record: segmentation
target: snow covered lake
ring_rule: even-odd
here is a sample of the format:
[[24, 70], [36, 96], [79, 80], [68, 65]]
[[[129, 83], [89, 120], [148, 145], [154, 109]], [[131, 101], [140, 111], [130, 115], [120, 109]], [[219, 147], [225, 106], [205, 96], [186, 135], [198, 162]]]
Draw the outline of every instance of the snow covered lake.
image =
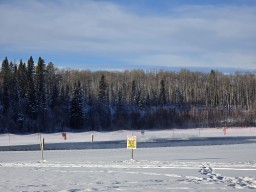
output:
[[[190, 138], [209, 138], [201, 145], [192, 146], [186, 145], [178, 145], [171, 147], [157, 147], [139, 148], [134, 151], [134, 160], [131, 160], [131, 151], [125, 148], [88, 149], [86, 150], [46, 150], [44, 153], [44, 161], [41, 160], [41, 154], [40, 150], [30, 151], [0, 151], [0, 191], [61, 191], [65, 192], [84, 191], [179, 191], [256, 191], [256, 139], [256, 128], [250, 128], [238, 129], [230, 130], [224, 135], [222, 129], [180, 130], [176, 130], [154, 131], [147, 131], [143, 134], [136, 131], [132, 134], [137, 135], [138, 147], [140, 142], [157, 142], [168, 138], [172, 140], [186, 140], [187, 143], [191, 142]], [[27, 135], [23, 136], [13, 135], [0, 135], [0, 146], [17, 146], [37, 144], [39, 135]], [[41, 135], [50, 143], [57, 143], [60, 145], [67, 143], [74, 143], [89, 142], [91, 133], [68, 133], [68, 137], [65, 141], [60, 134]], [[94, 142], [113, 141], [123, 141], [130, 132], [122, 131], [117, 132], [95, 133]], [[239, 140], [240, 136], [246, 137], [247, 142], [236, 144], [232, 143], [226, 144], [215, 144], [210, 138], [233, 138]]]

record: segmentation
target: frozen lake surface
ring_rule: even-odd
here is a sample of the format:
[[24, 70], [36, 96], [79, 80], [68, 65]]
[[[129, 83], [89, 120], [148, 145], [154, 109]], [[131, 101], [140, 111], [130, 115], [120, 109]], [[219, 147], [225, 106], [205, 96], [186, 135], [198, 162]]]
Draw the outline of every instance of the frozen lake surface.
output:
[[[251, 136], [250, 142], [237, 144], [226, 144], [216, 145], [209, 139], [205, 141], [206, 145], [188, 146], [190, 145], [183, 146], [179, 145], [171, 147], [137, 148], [134, 152], [134, 160], [131, 160], [131, 151], [127, 149], [123, 148], [91, 149], [83, 150], [46, 150], [44, 153], [44, 161], [41, 160], [41, 153], [39, 150], [31, 151], [0, 151], [0, 191], [61, 191], [65, 192], [86, 191], [178, 191], [256, 191], [256, 142], [254, 138], [254, 129], [249, 128], [242, 136], [246, 137]], [[201, 130], [200, 135], [182, 134], [174, 136], [170, 131], [160, 131], [155, 134], [146, 131], [142, 137], [137, 133], [138, 141], [143, 142], [154, 142], [159, 139], [167, 139], [167, 132], [170, 139], [187, 139], [187, 143], [191, 142], [189, 138], [202, 137], [232, 137], [239, 139], [238, 135], [220, 135], [221, 131], [216, 129], [216, 132], [208, 135], [203, 135], [204, 130]], [[114, 136], [125, 133], [119, 132], [104, 133], [105, 137], [100, 141], [107, 141], [116, 140]], [[13, 146], [18, 144], [23, 145], [27, 137], [36, 137], [36, 135], [22, 136], [16, 136], [12, 135], [11, 138], [14, 137], [18, 138]], [[57, 143], [54, 139], [58, 134], [48, 135], [48, 140]], [[60, 137], [59, 146], [63, 143], [74, 143], [74, 141], [64, 140]], [[77, 144], [84, 138], [76, 135], [78, 139]], [[6, 139], [7, 135], [2, 135], [0, 139]], [[72, 133], [69, 137], [75, 137]], [[33, 144], [30, 140], [27, 144]], [[89, 133], [78, 133], [80, 135]], [[12, 139], [9, 146], [12, 146]], [[5, 146], [8, 146], [9, 140]], [[0, 141], [3, 143], [7, 141]]]

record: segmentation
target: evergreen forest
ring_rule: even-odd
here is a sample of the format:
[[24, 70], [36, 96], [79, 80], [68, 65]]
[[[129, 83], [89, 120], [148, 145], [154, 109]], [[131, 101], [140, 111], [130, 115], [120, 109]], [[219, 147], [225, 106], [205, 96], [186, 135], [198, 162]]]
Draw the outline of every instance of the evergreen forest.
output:
[[40, 56], [36, 62], [31, 56], [26, 63], [21, 60], [17, 63], [8, 61], [7, 56], [2, 62], [0, 74], [0, 133], [30, 133], [43, 132], [48, 133], [66, 131], [109, 131], [127, 129], [157, 129], [235, 126], [256, 126], [256, 74], [251, 72], [238, 72], [230, 74], [226, 74], [213, 70], [207, 73], [203, 72], [194, 72], [184, 69], [177, 72], [173, 71], [150, 71], [138, 70], [116, 71], [99, 71], [64, 69], [56, 68], [52, 62], [47, 64]]

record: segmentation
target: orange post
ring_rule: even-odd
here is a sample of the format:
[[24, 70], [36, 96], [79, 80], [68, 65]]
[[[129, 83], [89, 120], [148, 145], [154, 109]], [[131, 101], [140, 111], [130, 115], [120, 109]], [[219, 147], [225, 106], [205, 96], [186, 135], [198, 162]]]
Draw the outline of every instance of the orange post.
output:
[[62, 132], [62, 135], [65, 141], [67, 139], [67, 135], [65, 131], [63, 134]]
[[226, 135], [227, 131], [227, 127], [226, 127], [222, 130], [224, 131], [224, 135]]

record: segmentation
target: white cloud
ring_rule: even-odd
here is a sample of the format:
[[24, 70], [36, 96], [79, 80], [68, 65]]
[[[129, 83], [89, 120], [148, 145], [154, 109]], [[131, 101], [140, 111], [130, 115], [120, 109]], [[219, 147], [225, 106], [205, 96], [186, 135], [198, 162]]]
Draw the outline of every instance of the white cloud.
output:
[[252, 55], [240, 54], [218, 53], [209, 53], [211, 54], [206, 53], [206, 54], [198, 55], [194, 56], [192, 55], [164, 54], [154, 54], [136, 58], [132, 62], [143, 66], [147, 65], [151, 67], [159, 65], [159, 66], [166, 67], [180, 66], [187, 67], [202, 67], [223, 68], [227, 68], [250, 69], [255, 69], [256, 63], [256, 56]]
[[74, 53], [79, 54], [101, 55], [114, 57], [121, 62], [124, 61], [131, 64], [171, 66], [200, 66], [209, 67], [216, 66], [235, 67], [256, 68], [256, 61], [255, 57], [256, 47], [256, 7], [252, 7], [244, 6], [240, 7], [234, 6], [226, 6], [222, 7], [214, 6], [184, 6], [170, 11], [170, 14], [158, 15], [140, 15], [115, 4], [102, 1], [56, 1], [22, 1], [22, 3], [10, 4], [0, 4], [0, 43], [2, 51], [25, 51], [30, 52], [35, 51], [52, 53], [60, 51], [70, 54]]

